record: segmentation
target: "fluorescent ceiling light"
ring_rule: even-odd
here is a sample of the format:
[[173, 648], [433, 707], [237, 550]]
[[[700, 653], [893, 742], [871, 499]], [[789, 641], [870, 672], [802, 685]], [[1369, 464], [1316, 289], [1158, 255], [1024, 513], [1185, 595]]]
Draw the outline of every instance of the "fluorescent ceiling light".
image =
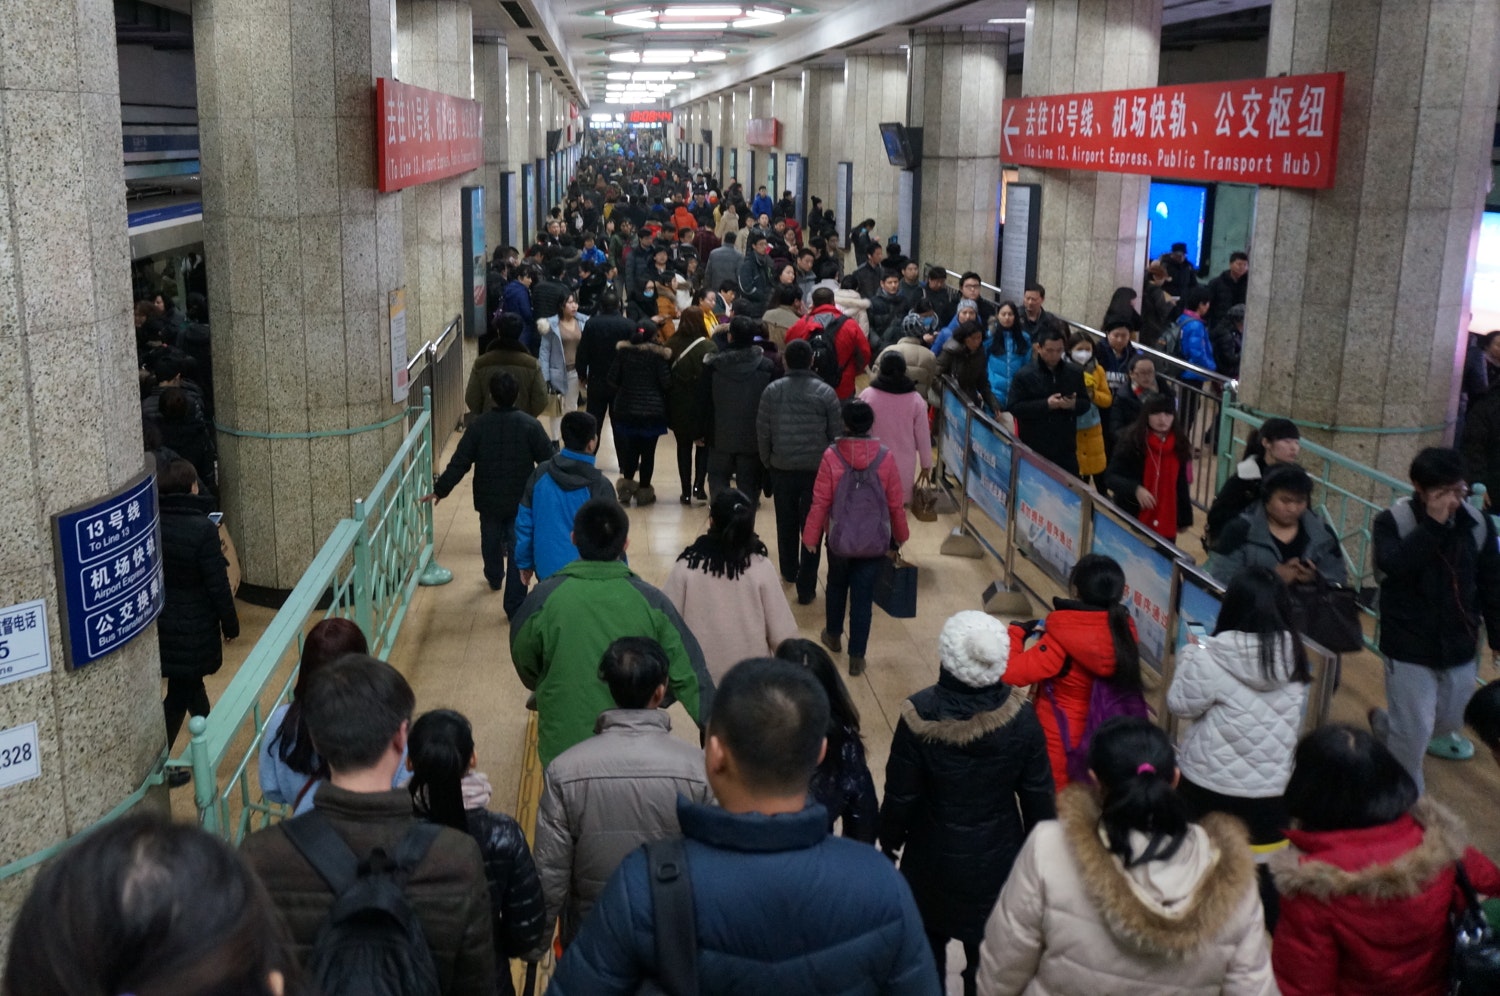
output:
[[660, 48], [660, 49], [626, 50], [611, 52], [608, 59], [613, 62], [628, 64], [661, 65], [677, 65], [723, 61], [728, 55], [723, 50], [713, 49], [698, 50], [681, 48]]
[[631, 8], [610, 14], [613, 21], [620, 25], [644, 30], [721, 31], [731, 27], [738, 29], [748, 29], [766, 26], [784, 21], [791, 8], [784, 8], [748, 5], [744, 6], [714, 6], [694, 4], [665, 4], [660, 6]]
[[1026, 18], [1022, 17], [1020, 18], [993, 18], [988, 20], [987, 23], [992, 24], [1017, 24], [1024, 25], [1026, 22]]

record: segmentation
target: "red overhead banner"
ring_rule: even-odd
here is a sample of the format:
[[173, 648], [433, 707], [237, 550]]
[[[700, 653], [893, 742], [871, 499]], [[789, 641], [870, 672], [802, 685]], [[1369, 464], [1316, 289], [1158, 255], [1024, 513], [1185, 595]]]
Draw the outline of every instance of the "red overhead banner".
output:
[[747, 121], [746, 141], [747, 145], [759, 147], [771, 147], [779, 145], [780, 133], [780, 123], [778, 119], [772, 118], [754, 118]]
[[1162, 177], [1308, 188], [1333, 187], [1342, 104], [1343, 73], [1322, 74], [1003, 100], [1001, 160], [1005, 163], [1051, 168], [1141, 174]]
[[378, 190], [389, 192], [472, 171], [483, 165], [482, 108], [477, 100], [461, 98], [378, 77], [376, 81]]

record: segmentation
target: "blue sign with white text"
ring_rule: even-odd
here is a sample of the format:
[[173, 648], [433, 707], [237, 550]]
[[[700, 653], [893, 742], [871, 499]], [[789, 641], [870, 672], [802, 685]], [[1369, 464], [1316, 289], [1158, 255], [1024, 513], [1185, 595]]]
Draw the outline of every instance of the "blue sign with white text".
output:
[[53, 531], [65, 643], [71, 667], [82, 667], [117, 650], [142, 632], [161, 612], [163, 597], [160, 534], [154, 474], [144, 473], [120, 491], [95, 503], [53, 516]]
[[969, 461], [968, 495], [993, 523], [1002, 529], [1007, 527], [1012, 451], [1010, 444], [990, 427], [982, 418], [972, 419]]

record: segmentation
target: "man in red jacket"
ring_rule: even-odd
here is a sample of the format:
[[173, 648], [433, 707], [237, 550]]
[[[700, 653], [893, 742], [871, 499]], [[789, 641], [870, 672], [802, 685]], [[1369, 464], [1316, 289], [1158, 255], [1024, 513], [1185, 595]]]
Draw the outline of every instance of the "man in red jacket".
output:
[[[872, 356], [868, 338], [855, 319], [843, 315], [834, 304], [834, 291], [821, 286], [812, 295], [813, 308], [806, 316], [791, 326], [786, 333], [786, 343], [807, 338], [814, 346], [815, 357], [813, 369], [834, 387], [840, 401], [854, 397], [855, 379], [870, 364]], [[812, 337], [833, 329], [834, 347], [838, 368], [836, 381], [827, 376], [817, 360], [818, 349]]]

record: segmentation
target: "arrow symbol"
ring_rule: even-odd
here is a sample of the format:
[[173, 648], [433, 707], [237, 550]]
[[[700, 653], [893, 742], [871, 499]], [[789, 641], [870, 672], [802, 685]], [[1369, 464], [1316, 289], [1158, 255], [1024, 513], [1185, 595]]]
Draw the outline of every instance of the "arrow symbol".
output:
[[1011, 121], [1015, 111], [1014, 105], [1007, 107], [1003, 125], [1003, 141], [1005, 153], [1009, 157], [1012, 153], [1012, 148], [1010, 136], [1015, 135], [1019, 135], [1021, 131], [1020, 127], [1011, 125]]

